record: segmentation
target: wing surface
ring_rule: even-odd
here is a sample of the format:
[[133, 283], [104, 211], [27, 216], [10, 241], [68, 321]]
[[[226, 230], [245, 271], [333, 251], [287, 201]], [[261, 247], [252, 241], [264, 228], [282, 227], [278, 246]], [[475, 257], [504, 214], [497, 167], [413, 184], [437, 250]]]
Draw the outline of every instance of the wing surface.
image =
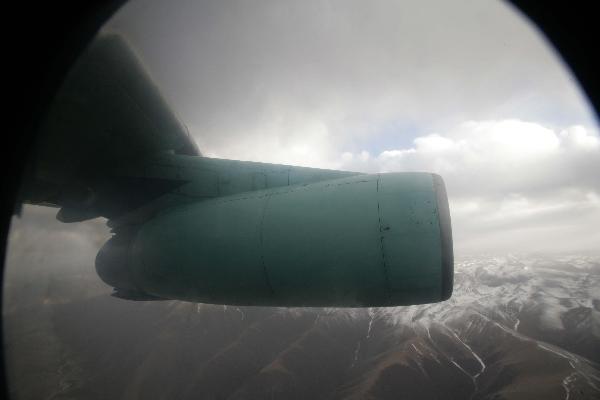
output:
[[21, 201], [66, 208], [59, 217], [68, 220], [79, 220], [102, 216], [110, 217], [135, 207], [171, 190], [180, 183], [165, 180], [129, 179], [114, 176], [114, 170], [132, 164], [139, 164], [160, 154], [171, 154], [199, 156], [200, 152], [184, 125], [180, 123], [139, 59], [121, 35], [99, 35], [90, 45], [71, 69], [48, 111], [39, 133], [21, 193]]
[[357, 174], [351, 172], [327, 170], [280, 165], [204, 158], [185, 128], [179, 121], [140, 61], [123, 38], [115, 34], [98, 36], [73, 67], [56, 96], [45, 118], [21, 192], [21, 202], [61, 208], [56, 217], [63, 222], [75, 222], [101, 216], [110, 219], [116, 225], [141, 223], [166, 208], [189, 202], [241, 192], [327, 180]]

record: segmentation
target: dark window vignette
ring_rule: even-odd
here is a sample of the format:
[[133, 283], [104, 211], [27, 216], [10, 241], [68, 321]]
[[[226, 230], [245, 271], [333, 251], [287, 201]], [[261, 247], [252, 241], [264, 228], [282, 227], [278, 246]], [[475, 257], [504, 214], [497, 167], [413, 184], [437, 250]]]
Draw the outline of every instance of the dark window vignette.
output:
[[[37, 4], [14, 2], [5, 9], [5, 14], [11, 23], [3, 25], [8, 57], [6, 62], [9, 87], [5, 97], [12, 103], [6, 115], [10, 126], [5, 128], [5, 150], [1, 160], [4, 173], [2, 189], [2, 229], [0, 233], [2, 242], [0, 253], [3, 273], [7, 236], [14, 205], [14, 201], [30, 146], [40, 118], [69, 67], [81, 51], [103, 24], [125, 1], [119, 0], [101, 1], [96, 0], [85, 2]], [[540, 2], [529, 0], [511, 0], [513, 4], [525, 14], [541, 29], [561, 54], [574, 73], [595, 108], [597, 117], [600, 110], [600, 93], [597, 72], [600, 68], [597, 58], [594, 43], [600, 32], [597, 14], [592, 12], [593, 5], [588, 3]], [[7, 396], [3, 361], [0, 383]], [[0, 357], [4, 360], [2, 347], [0, 351]], [[6, 139], [10, 139], [10, 144], [6, 144]]]

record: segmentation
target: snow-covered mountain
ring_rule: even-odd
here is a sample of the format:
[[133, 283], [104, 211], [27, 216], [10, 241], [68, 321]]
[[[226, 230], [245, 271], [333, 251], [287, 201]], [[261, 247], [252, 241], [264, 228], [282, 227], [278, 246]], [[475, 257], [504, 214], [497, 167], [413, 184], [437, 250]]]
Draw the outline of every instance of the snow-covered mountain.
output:
[[[369, 310], [370, 326], [379, 319], [395, 332], [395, 344], [404, 351], [402, 365], [420, 371], [418, 380], [428, 387], [440, 387], [424, 397], [445, 398], [448, 393], [467, 386], [463, 381], [466, 376], [472, 381], [467, 396], [462, 394], [456, 398], [489, 398], [497, 395], [509, 398], [600, 397], [600, 372], [597, 364], [600, 360], [600, 269], [597, 260], [580, 257], [547, 259], [510, 257], [482, 257], [463, 260], [456, 265], [455, 289], [453, 297], [447, 302], [429, 305]], [[444, 379], [433, 378], [432, 368], [444, 370], [449, 384], [439, 385]], [[450, 378], [452, 368], [461, 372], [465, 376]], [[373, 341], [373, 328], [366, 336]], [[370, 354], [366, 352], [364, 360], [368, 363]]]
[[[11, 388], [17, 398], [91, 398], [308, 399], [494, 399], [600, 399], [600, 257], [483, 257], [457, 260], [453, 298], [444, 303], [406, 307], [363, 309], [297, 309], [218, 306], [177, 302], [130, 302], [83, 290], [89, 281], [80, 276], [70, 292], [60, 277], [38, 293], [39, 300], [17, 303], [18, 295], [9, 296], [5, 312], [7, 354]], [[15, 280], [7, 295], [29, 290]]]

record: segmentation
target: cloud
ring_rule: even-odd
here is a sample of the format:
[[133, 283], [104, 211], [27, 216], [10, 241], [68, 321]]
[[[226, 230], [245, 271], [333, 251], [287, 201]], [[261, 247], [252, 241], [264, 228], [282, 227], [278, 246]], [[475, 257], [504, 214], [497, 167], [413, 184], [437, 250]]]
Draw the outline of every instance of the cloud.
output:
[[13, 217], [7, 244], [7, 253], [5, 261], [4, 282], [4, 306], [7, 313], [30, 306], [38, 306], [51, 300], [60, 302], [89, 297], [99, 294], [108, 295], [112, 289], [98, 278], [95, 269], [95, 258], [98, 250], [111, 236], [103, 218], [68, 225], [55, 219], [57, 209], [47, 207], [24, 205], [21, 217]]
[[599, 179], [596, 174], [600, 167], [600, 141], [596, 132], [580, 126], [574, 126], [558, 131], [537, 123], [512, 119], [492, 121], [470, 121], [464, 122], [444, 133], [433, 133], [415, 138], [411, 147], [385, 150], [376, 158], [360, 162], [358, 158], [349, 158], [354, 162], [345, 162], [342, 168], [376, 171], [419, 170], [433, 170], [448, 177], [457, 195], [465, 196], [475, 193], [501, 194], [507, 192], [535, 192], [573, 185], [584, 186], [598, 190]]
[[581, 126], [574, 126], [558, 131], [540, 124], [512, 119], [495, 121], [467, 121], [445, 133], [433, 133], [415, 138], [412, 147], [382, 151], [377, 157], [363, 159], [347, 152], [340, 156], [343, 169], [376, 172], [409, 171], [429, 171], [441, 174], [445, 179], [450, 199], [454, 229], [458, 247], [465, 250], [513, 249], [546, 251], [578, 248], [594, 249], [600, 241], [597, 227], [600, 223], [600, 138], [597, 132], [588, 130]]
[[556, 250], [576, 250], [598, 248], [599, 144], [595, 118], [573, 77], [536, 28], [505, 2], [451, 1], [318, 0], [310, 1], [261, 0], [253, 1], [132, 1], [127, 3], [103, 30], [121, 32], [133, 46], [164, 94], [207, 156], [369, 172], [422, 170], [438, 172], [445, 178], [450, 196], [457, 247], [465, 251]]
[[[183, 1], [173, 2], [131, 1], [110, 22], [104, 30], [121, 32], [132, 43], [167, 97], [206, 154], [222, 157], [332, 167], [328, 162], [339, 150], [356, 152], [365, 149], [372, 154], [395, 144], [388, 141], [407, 141], [426, 132], [446, 129], [466, 120], [499, 120], [515, 118], [560, 126], [579, 124], [592, 127], [594, 122], [577, 85], [542, 37], [523, 18], [504, 2], [441, 1], [280, 1]], [[375, 145], [373, 139], [391, 128], [394, 135]]]

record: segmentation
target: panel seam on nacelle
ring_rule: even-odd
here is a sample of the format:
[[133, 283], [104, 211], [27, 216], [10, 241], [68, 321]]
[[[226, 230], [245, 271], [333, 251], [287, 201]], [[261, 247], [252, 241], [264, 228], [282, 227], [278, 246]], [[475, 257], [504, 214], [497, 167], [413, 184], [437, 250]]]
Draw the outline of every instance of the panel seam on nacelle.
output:
[[432, 183], [436, 198], [438, 222], [440, 233], [442, 279], [441, 292], [441, 299], [450, 298], [453, 290], [454, 272], [454, 260], [450, 214], [448, 206], [447, 194], [446, 189], [441, 176], [432, 173]]
[[266, 284], [271, 294], [274, 295], [274, 291], [270, 280], [266, 264], [264, 254], [264, 240], [263, 236], [264, 226], [264, 221], [267, 209], [271, 196], [267, 194], [260, 223], [259, 231], [260, 245], [260, 257], [264, 275]]
[[387, 294], [388, 304], [391, 304], [392, 297], [390, 280], [389, 277], [384, 248], [384, 240], [382, 228], [381, 215], [380, 211], [379, 190], [379, 183], [381, 174], [377, 174], [376, 189], [377, 208], [378, 216], [378, 220], [380, 243], [380, 248], [382, 259], [382, 264], [384, 276], [386, 290]]

